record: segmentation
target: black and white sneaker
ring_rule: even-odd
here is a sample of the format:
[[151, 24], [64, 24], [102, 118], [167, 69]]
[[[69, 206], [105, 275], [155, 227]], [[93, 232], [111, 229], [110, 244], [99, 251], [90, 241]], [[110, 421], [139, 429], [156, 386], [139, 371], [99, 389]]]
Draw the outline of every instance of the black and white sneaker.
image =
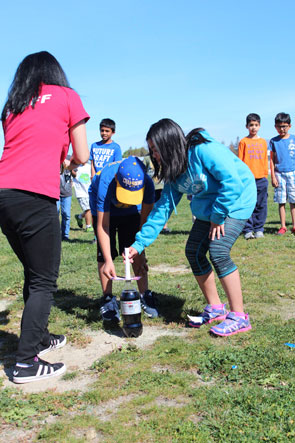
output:
[[116, 297], [111, 294], [105, 294], [102, 301], [102, 305], [100, 309], [100, 312], [102, 317], [105, 322], [111, 322], [118, 323], [120, 320], [120, 313]]
[[40, 356], [44, 355], [49, 352], [53, 350], [58, 349], [64, 346], [66, 346], [65, 345], [67, 341], [66, 337], [63, 335], [50, 334], [50, 341], [49, 345], [44, 347], [39, 353], [38, 351], [38, 356]]
[[157, 318], [158, 316], [159, 315], [155, 305], [155, 298], [153, 294], [150, 290], [146, 290], [144, 294], [141, 294], [141, 306], [145, 314], [150, 318]]
[[20, 363], [16, 363], [13, 373], [13, 383], [27, 383], [36, 381], [44, 379], [61, 375], [66, 372], [66, 365], [62, 363], [54, 363], [52, 364], [40, 359], [36, 356], [33, 363], [29, 367], [25, 367]]

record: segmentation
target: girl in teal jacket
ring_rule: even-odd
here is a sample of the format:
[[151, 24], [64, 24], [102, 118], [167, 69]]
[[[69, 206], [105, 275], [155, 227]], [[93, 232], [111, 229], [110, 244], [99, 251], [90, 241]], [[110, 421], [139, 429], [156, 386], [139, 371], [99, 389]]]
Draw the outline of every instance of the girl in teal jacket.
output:
[[[231, 259], [230, 250], [243, 229], [247, 219], [251, 216], [256, 203], [256, 189], [254, 176], [246, 165], [225, 146], [211, 138], [209, 134], [201, 128], [193, 130], [185, 137], [181, 128], [171, 119], [163, 119], [151, 126], [146, 138], [155, 170], [155, 177], [159, 180], [164, 180], [165, 184], [160, 200], [156, 203], [146, 222], [136, 236], [136, 240], [130, 248], [130, 260], [140, 253], [155, 240], [183, 195], [188, 194], [192, 195], [191, 208], [196, 220], [193, 226], [186, 245], [186, 254], [194, 275], [208, 303], [200, 317], [190, 317], [190, 326], [196, 327], [219, 320], [224, 320], [209, 330], [217, 335], [226, 336], [251, 329], [249, 315], [244, 312], [240, 279], [238, 269]], [[222, 304], [217, 291], [212, 267], [206, 256], [208, 250], [211, 262], [220, 280], [228, 299], [230, 311]]]

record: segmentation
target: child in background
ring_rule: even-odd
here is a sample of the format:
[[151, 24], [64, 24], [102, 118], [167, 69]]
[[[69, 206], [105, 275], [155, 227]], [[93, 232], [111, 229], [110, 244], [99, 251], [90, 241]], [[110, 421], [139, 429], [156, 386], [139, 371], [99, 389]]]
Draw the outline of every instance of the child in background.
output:
[[115, 133], [115, 123], [112, 119], [106, 118], [100, 122], [100, 132], [102, 140], [91, 145], [90, 154], [89, 160], [91, 161], [91, 180], [97, 172], [101, 171], [106, 164], [111, 162], [118, 161], [122, 159], [122, 155], [120, 146], [117, 143], [113, 142], [112, 137]]
[[[129, 259], [133, 259], [155, 240], [174, 209], [179, 202], [183, 194], [192, 195], [191, 209], [196, 218], [186, 246], [186, 254], [194, 275], [208, 303], [200, 317], [190, 322], [190, 326], [196, 327], [218, 320], [225, 320], [210, 330], [215, 335], [226, 336], [250, 330], [251, 326], [248, 314], [244, 313], [242, 292], [239, 274], [237, 267], [230, 258], [230, 251], [248, 219], [251, 215], [256, 203], [256, 187], [253, 175], [247, 166], [225, 146], [211, 138], [207, 132], [200, 128], [193, 130], [185, 137], [181, 128], [171, 119], [163, 119], [151, 126], [146, 137], [157, 178], [166, 182], [160, 199], [155, 205], [147, 220], [135, 237], [135, 241], [130, 248]], [[227, 311], [218, 294], [211, 265], [206, 257], [207, 251], [229, 301], [230, 312]]]
[[[104, 321], [113, 321], [118, 322], [120, 318], [116, 297], [112, 295], [112, 278], [117, 276], [113, 261], [118, 255], [116, 244], [116, 236], [118, 232], [119, 254], [134, 241], [135, 235], [145, 221], [153, 206], [154, 200], [154, 187], [152, 179], [146, 174], [144, 164], [136, 157], [131, 156], [121, 161], [110, 163], [93, 178], [89, 191], [91, 211], [93, 218], [93, 224], [97, 240], [97, 251], [98, 271], [103, 293], [102, 307], [100, 311]], [[141, 298], [141, 304], [146, 314], [150, 317], [157, 317], [158, 313], [155, 308], [153, 294], [148, 289], [147, 265], [144, 252], [134, 259], [133, 269], [136, 276], [141, 276], [137, 283]]]
[[255, 178], [257, 193], [257, 202], [254, 210], [251, 216], [247, 221], [243, 231], [246, 240], [264, 237], [264, 225], [266, 220], [267, 214], [268, 182], [268, 166], [267, 143], [265, 139], [259, 137], [258, 132], [260, 128], [260, 115], [251, 112], [246, 118], [246, 127], [250, 133], [240, 141], [238, 149], [238, 156], [251, 170]]
[[276, 235], [282, 235], [287, 232], [286, 223], [286, 216], [285, 205], [287, 201], [290, 203], [290, 207], [292, 222], [291, 234], [295, 234], [295, 211], [294, 207], [295, 201], [295, 136], [287, 133], [291, 127], [291, 119], [289, 114], [283, 113], [278, 113], [275, 118], [275, 127], [279, 135], [270, 140], [271, 158], [270, 164], [272, 185], [275, 189], [274, 196], [274, 202], [279, 203], [279, 211], [281, 226]]
[[[147, 173], [152, 179], [154, 184], [155, 190], [155, 202], [156, 202], [160, 199], [162, 191], [164, 187], [164, 183], [163, 181], [159, 182], [158, 180], [154, 178], [154, 171], [155, 173], [154, 167], [149, 154], [144, 157], [143, 162], [145, 164]], [[167, 223], [166, 223], [161, 232], [163, 234], [167, 234], [171, 232], [171, 231], [168, 227]]]
[[60, 199], [56, 202], [58, 215], [61, 212], [61, 237], [62, 241], [68, 242], [69, 240], [70, 227], [71, 211], [72, 189], [72, 176], [71, 171], [67, 170], [66, 168], [70, 162], [69, 160], [65, 160], [61, 168], [60, 177]]
[[85, 164], [80, 166], [72, 171], [73, 179], [73, 183], [75, 191], [76, 197], [83, 212], [75, 215], [76, 220], [79, 227], [83, 229], [83, 217], [85, 220], [86, 225], [85, 230], [88, 232], [93, 232], [92, 223], [92, 218], [90, 208], [88, 191], [91, 181], [91, 165], [89, 161]]

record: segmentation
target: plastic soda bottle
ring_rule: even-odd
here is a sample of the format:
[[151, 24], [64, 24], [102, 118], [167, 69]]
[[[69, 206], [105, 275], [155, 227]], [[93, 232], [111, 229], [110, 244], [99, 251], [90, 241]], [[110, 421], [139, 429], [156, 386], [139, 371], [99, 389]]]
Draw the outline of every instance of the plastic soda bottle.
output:
[[122, 291], [120, 299], [121, 311], [123, 322], [123, 331], [127, 337], [132, 337], [136, 338], [142, 334], [141, 311], [141, 307], [140, 296], [138, 292], [134, 289], [126, 289]]

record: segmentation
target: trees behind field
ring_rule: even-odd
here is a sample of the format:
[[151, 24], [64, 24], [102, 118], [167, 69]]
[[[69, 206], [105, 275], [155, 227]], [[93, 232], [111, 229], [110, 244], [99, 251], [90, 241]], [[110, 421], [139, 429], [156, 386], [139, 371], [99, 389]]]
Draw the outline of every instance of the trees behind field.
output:
[[138, 148], [134, 148], [134, 149], [131, 147], [123, 153], [123, 158], [127, 158], [132, 155], [134, 156], [141, 157], [142, 157], [148, 154], [149, 153], [148, 149], [144, 148], [145, 147]]

